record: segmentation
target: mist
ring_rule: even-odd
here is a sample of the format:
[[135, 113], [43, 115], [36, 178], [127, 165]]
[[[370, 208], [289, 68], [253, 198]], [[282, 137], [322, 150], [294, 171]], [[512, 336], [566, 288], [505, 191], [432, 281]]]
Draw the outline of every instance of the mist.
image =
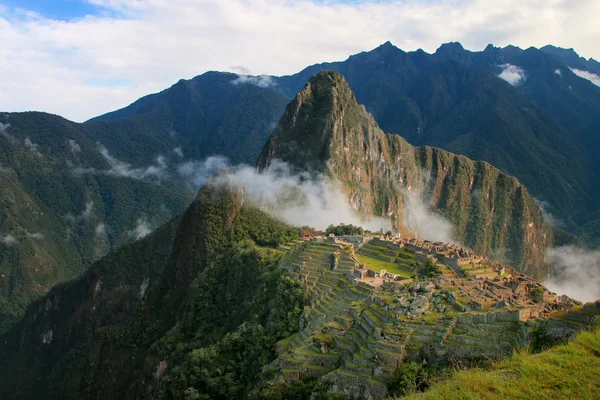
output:
[[17, 240], [16, 239], [13, 235], [9, 234], [4, 235], [0, 234], [0, 244], [3, 244], [7, 246], [11, 246], [15, 244], [16, 244]]
[[[110, 170], [106, 171], [107, 174], [122, 177], [127, 177], [137, 179], [146, 179], [152, 177], [160, 178], [165, 174], [168, 167], [164, 156], [160, 155], [156, 157], [156, 165], [152, 165], [142, 168], [132, 168], [130, 164], [123, 162], [112, 156], [108, 150], [102, 144], [98, 143], [98, 149], [102, 156], [106, 159], [110, 166]], [[82, 171], [85, 172], [96, 172], [94, 171]]]
[[591, 251], [573, 246], [561, 246], [563, 247], [554, 248], [547, 250], [546, 259], [552, 266], [553, 270], [553, 277], [546, 280], [543, 283], [548, 289], [559, 294], [563, 294], [580, 301], [585, 302], [600, 300], [600, 251]]
[[231, 81], [231, 84], [236, 85], [250, 84], [262, 88], [276, 87], [276, 83], [274, 79], [270, 76], [266, 75], [253, 76], [240, 74], [237, 78]]
[[509, 64], [503, 64], [498, 67], [502, 68], [502, 72], [497, 76], [504, 80], [513, 86], [517, 86], [525, 82], [526, 78], [525, 71], [521, 68], [517, 66]]
[[127, 232], [127, 235], [131, 237], [136, 240], [138, 240], [146, 236], [152, 232], [152, 229], [149, 224], [146, 218], [142, 217], [137, 219], [135, 228]]
[[568, 68], [576, 75], [584, 79], [588, 80], [594, 84], [598, 86], [600, 86], [600, 76], [596, 74], [584, 70], [580, 70], [575, 68]]
[[297, 226], [308, 226], [318, 229], [324, 229], [331, 224], [336, 225], [341, 223], [357, 225], [372, 231], [388, 230], [392, 227], [387, 219], [375, 217], [363, 219], [350, 206], [346, 197], [335, 183], [321, 175], [311, 179], [307, 174], [293, 174], [286, 163], [275, 160], [268, 169], [260, 173], [253, 167], [245, 165], [231, 165], [225, 157], [209, 157], [205, 161], [184, 163], [178, 169], [179, 173], [188, 179], [191, 184], [198, 187], [206, 183], [218, 171], [225, 170], [230, 173], [220, 175], [215, 178], [215, 183], [224, 185], [236, 184], [242, 187], [246, 198], [273, 216], [289, 224]]
[[421, 193], [406, 190], [402, 192], [405, 205], [404, 222], [406, 227], [412, 232], [415, 237], [432, 241], [437, 242], [457, 243], [454, 237], [454, 226], [440, 215], [431, 210], [427, 200]]

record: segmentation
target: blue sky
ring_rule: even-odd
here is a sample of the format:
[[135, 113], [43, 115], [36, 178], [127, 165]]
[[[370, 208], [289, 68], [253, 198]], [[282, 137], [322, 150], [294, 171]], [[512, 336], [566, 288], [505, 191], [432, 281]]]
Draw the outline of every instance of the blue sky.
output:
[[0, 4], [9, 8], [19, 8], [35, 12], [52, 19], [67, 20], [83, 17], [87, 15], [93, 15], [102, 13], [102, 9], [86, 1], [78, 0], [0, 0]]
[[[97, 16], [108, 15], [112, 14], [108, 9], [98, 6], [87, 0], [0, 0], [0, 5], [6, 6], [10, 9], [14, 9], [18, 8], [35, 12], [45, 17], [52, 19], [66, 21], [84, 17], [88, 15]], [[316, 3], [325, 4], [358, 4], [367, 2], [374, 3], [384, 3], [392, 1], [390, 0], [312, 0]]]
[[127, 105], [143, 95], [164, 89], [182, 78], [191, 78], [210, 70], [215, 70], [277, 75], [292, 74], [314, 63], [343, 60], [352, 54], [372, 49], [388, 40], [405, 51], [420, 49], [433, 53], [444, 42], [460, 41], [466, 49], [481, 50], [491, 43], [497, 46], [516, 45], [524, 48], [549, 44], [575, 49], [582, 56], [600, 58], [600, 0], [592, 0], [253, 0], [0, 0], [0, 77], [0, 111], [38, 110], [59, 114], [76, 121], [81, 121]]

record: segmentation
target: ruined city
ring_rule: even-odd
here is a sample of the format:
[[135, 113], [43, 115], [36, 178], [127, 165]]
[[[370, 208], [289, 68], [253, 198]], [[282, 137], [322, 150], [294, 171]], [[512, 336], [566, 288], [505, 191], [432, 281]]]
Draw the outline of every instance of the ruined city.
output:
[[299, 241], [279, 247], [286, 252], [279, 264], [292, 276], [303, 281], [312, 304], [304, 310], [298, 333], [277, 343], [279, 357], [264, 370], [280, 373], [283, 380], [293, 382], [304, 379], [319, 377], [332, 384], [333, 392], [350, 396], [383, 397], [387, 395], [385, 382], [400, 364], [411, 361], [436, 365], [467, 365], [508, 355], [516, 349], [528, 346], [540, 332], [556, 340], [570, 337], [600, 317], [600, 302], [582, 305], [566, 296], [560, 296], [548, 290], [537, 281], [520, 273], [510, 266], [497, 264], [458, 245], [410, 238], [352, 235], [325, 235], [321, 232], [303, 232]]

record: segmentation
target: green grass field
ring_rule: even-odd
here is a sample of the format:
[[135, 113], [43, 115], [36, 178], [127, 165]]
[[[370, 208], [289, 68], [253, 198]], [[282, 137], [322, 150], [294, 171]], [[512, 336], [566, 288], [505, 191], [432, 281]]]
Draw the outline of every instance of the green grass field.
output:
[[583, 332], [577, 335], [573, 341], [550, 349], [538, 354], [531, 354], [525, 351], [515, 354], [511, 358], [495, 363], [490, 367], [458, 371], [445, 380], [433, 384], [427, 392], [410, 396], [411, 399], [541, 399], [600, 399], [600, 328], [593, 332]]
[[359, 262], [367, 265], [367, 267], [372, 269], [378, 272], [384, 269], [389, 272], [395, 274], [400, 275], [404, 277], [409, 278], [413, 275], [412, 272], [403, 269], [397, 264], [376, 259], [368, 256], [362, 255], [357, 253], [356, 256]]

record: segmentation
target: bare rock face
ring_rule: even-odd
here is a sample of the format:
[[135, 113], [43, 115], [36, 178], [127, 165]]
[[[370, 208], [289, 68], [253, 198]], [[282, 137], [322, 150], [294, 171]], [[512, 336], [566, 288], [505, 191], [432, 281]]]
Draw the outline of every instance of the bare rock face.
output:
[[411, 304], [410, 309], [411, 312], [415, 314], [421, 314], [429, 310], [430, 304], [428, 299], [426, 296], [418, 295], [415, 299]]
[[544, 220], [541, 210], [517, 179], [507, 175], [485, 162], [479, 162], [432, 147], [413, 147], [400, 136], [385, 134], [364, 107], [358, 104], [343, 76], [336, 72], [326, 71], [315, 76], [289, 105], [258, 160], [258, 169], [263, 170], [276, 159], [284, 160], [295, 170], [325, 176], [336, 182], [347, 197], [348, 202], [360, 215], [386, 217], [397, 231], [408, 234], [419, 230], [412, 215], [415, 209], [421, 205], [445, 218], [454, 225], [454, 239], [495, 261], [513, 265], [532, 276], [539, 277], [548, 271], [543, 252], [553, 243], [552, 229]]

